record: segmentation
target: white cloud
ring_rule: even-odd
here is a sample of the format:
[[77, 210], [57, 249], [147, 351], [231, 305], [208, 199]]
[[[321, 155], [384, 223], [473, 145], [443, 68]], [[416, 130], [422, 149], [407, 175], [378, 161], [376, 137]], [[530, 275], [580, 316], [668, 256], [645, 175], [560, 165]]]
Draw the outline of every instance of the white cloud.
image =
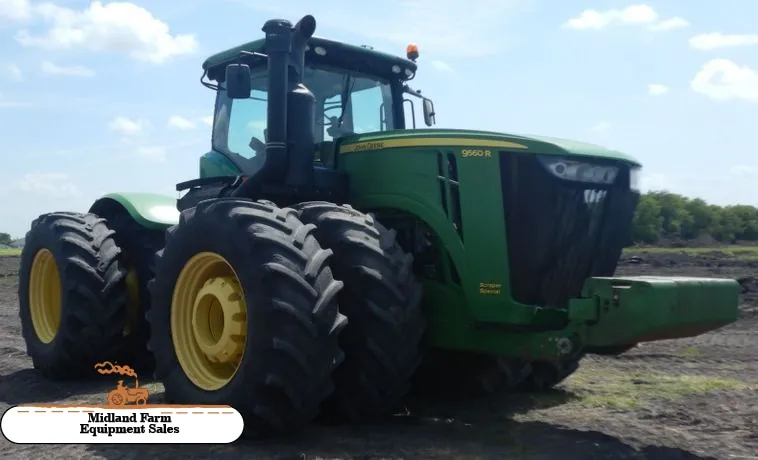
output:
[[[4, 71], [5, 77], [10, 80], [15, 82], [19, 82], [23, 80], [23, 74], [20, 68], [14, 63], [10, 63], [5, 66]], [[0, 0], [0, 4], [1, 2], [4, 0]]]
[[184, 34], [171, 35], [168, 24], [154, 17], [148, 10], [129, 2], [113, 2], [104, 4], [100, 1], [93, 1], [86, 9], [80, 11], [47, 3], [40, 3], [32, 6], [32, 13], [50, 25], [49, 29], [41, 35], [35, 35], [26, 30], [21, 30], [16, 36], [16, 40], [24, 46], [37, 47], [51, 50], [80, 48], [95, 52], [107, 52], [124, 53], [137, 60], [153, 63], [161, 63], [172, 57], [192, 53], [197, 49], [197, 42], [194, 35]]
[[689, 27], [689, 22], [684, 19], [680, 17], [674, 17], [669, 19], [663, 20], [657, 23], [650, 25], [650, 29], [654, 31], [669, 31], [681, 29]]
[[604, 11], [589, 9], [585, 10], [575, 17], [570, 19], [564, 23], [564, 27], [579, 30], [598, 30], [617, 25], [638, 26], [647, 26], [650, 30], [659, 31], [669, 31], [683, 28], [689, 26], [688, 22], [682, 18], [675, 17], [659, 21], [659, 15], [653, 8], [648, 5], [642, 4], [634, 4], [621, 9], [612, 9]]
[[434, 60], [430, 62], [432, 66], [439, 71], [444, 72], [453, 72], [453, 69], [446, 62], [439, 60]]
[[644, 4], [642, 5], [632, 5], [620, 10], [618, 9], [612, 9], [603, 12], [591, 9], [585, 10], [577, 17], [569, 19], [564, 25], [569, 28], [582, 30], [589, 29], [602, 29], [615, 24], [647, 24], [654, 23], [658, 18], [657, 12], [652, 8]]
[[85, 77], [92, 77], [96, 74], [93, 70], [86, 67], [77, 65], [65, 66], [60, 66], [48, 61], [44, 61], [41, 65], [41, 70], [45, 73], [51, 75], [62, 76]]
[[596, 131], [604, 131], [608, 130], [611, 126], [611, 123], [610, 123], [606, 121], [601, 121], [591, 127], [591, 130]]
[[181, 116], [177, 115], [172, 115], [174, 116], [170, 116], [167, 122], [168, 126], [174, 128], [182, 130], [186, 130], [195, 129], [196, 125], [191, 121]]
[[213, 117], [212, 115], [210, 116], [205, 116], [200, 118], [200, 121], [205, 124], [209, 126], [212, 126], [213, 124]]
[[0, 20], [20, 21], [28, 19], [31, 13], [31, 6], [29, 0], [0, 0]]
[[57, 197], [69, 197], [81, 195], [81, 192], [75, 184], [71, 182], [69, 177], [66, 173], [53, 172], [51, 173], [30, 173], [24, 174], [20, 180], [18, 180], [16, 184], [19, 189], [26, 192]]
[[162, 162], [166, 161], [166, 150], [162, 147], [152, 146], [154, 147], [141, 147], [136, 150], [136, 154], [140, 157], [147, 160], [157, 162]]
[[143, 133], [148, 126], [148, 122], [141, 119], [133, 120], [123, 116], [116, 116], [109, 124], [109, 128], [113, 131], [126, 135], [137, 135]]
[[706, 34], [700, 34], [690, 38], [689, 43], [692, 48], [697, 50], [708, 51], [715, 49], [722, 48], [754, 46], [758, 45], [758, 34], [732, 34], [708, 33]]
[[725, 59], [713, 59], [705, 64], [695, 76], [690, 85], [693, 90], [715, 100], [724, 101], [738, 99], [758, 101], [758, 70], [745, 66], [741, 66], [732, 61]]
[[666, 86], [661, 84], [649, 84], [648, 87], [648, 92], [649, 94], [654, 96], [658, 96], [666, 94], [669, 90], [670, 89]]

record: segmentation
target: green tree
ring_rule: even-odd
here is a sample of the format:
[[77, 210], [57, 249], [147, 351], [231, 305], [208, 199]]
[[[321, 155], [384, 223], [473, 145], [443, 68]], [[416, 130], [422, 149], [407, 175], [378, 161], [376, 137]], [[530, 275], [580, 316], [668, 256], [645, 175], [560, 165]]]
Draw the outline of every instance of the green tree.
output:
[[660, 214], [662, 218], [661, 228], [664, 235], [670, 237], [681, 237], [682, 228], [692, 228], [693, 218], [687, 209], [687, 198], [673, 193], [662, 191], [664, 192], [651, 192], [652, 197], [657, 201], [660, 207]]
[[642, 194], [636, 210], [632, 226], [632, 238], [634, 243], [656, 243], [663, 237], [674, 239], [691, 240], [703, 237], [709, 237], [724, 243], [733, 243], [739, 241], [758, 241], [758, 208], [748, 205], [739, 205], [723, 206], [711, 205], [701, 199], [693, 199], [667, 191], [656, 191]]
[[735, 235], [737, 240], [750, 241], [755, 241], [758, 237], [758, 209], [752, 206], [746, 205], [735, 205], [728, 208], [730, 212], [734, 214], [740, 221], [740, 231]]
[[633, 220], [632, 237], [635, 242], [642, 242], [651, 244], [659, 241], [663, 220], [661, 213], [661, 207], [655, 196], [645, 194], [640, 197]]
[[0, 232], [0, 245], [9, 245], [12, 241], [11, 235], [7, 233], [4, 233]]
[[723, 208], [712, 205], [712, 209], [718, 209], [718, 217], [711, 228], [710, 233], [713, 238], [721, 242], [728, 243], [733, 243], [737, 241], [738, 236], [742, 234], [744, 229], [744, 224], [740, 215], [728, 206]]
[[694, 239], [707, 234], [709, 229], [717, 215], [711, 207], [702, 199], [691, 199], [684, 205], [691, 218], [690, 223], [682, 229], [682, 237], [686, 239]]

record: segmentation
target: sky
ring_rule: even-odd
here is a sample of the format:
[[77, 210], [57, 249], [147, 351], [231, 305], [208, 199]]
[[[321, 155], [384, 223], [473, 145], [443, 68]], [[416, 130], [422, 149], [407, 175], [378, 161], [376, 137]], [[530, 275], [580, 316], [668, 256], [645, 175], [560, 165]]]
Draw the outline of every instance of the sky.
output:
[[141, 0], [130, 2], [71, 0], [0, 0], [0, 165], [0, 230], [20, 238], [37, 215], [55, 210], [85, 211], [98, 196], [115, 191], [146, 191], [177, 196], [173, 184], [198, 176], [198, 157], [209, 150], [213, 92], [199, 85], [202, 61], [211, 54], [260, 37], [264, 21], [278, 17], [295, 21], [306, 14], [315, 15], [318, 35], [402, 55], [408, 43], [416, 43], [420, 49], [419, 70], [412, 86], [435, 101], [437, 128], [462, 128], [557, 136], [594, 143], [631, 154], [643, 163], [643, 189], [672, 191], [720, 204], [758, 204], [758, 150], [752, 136], [758, 125], [758, 0], [652, 0], [646, 3], [610, 0], [391, 0], [364, 2], [325, 0], [319, 2], [240, 0]]

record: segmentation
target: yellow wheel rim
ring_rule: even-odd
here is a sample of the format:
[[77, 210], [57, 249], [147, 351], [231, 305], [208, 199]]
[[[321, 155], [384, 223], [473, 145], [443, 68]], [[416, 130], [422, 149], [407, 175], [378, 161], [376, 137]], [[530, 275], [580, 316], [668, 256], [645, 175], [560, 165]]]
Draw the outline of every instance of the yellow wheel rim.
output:
[[38, 339], [45, 344], [52, 342], [56, 335], [60, 324], [61, 310], [61, 285], [58, 267], [52, 253], [47, 249], [41, 249], [35, 254], [32, 264], [29, 279], [29, 305], [32, 324]]
[[247, 308], [243, 291], [238, 278], [232, 267], [222, 256], [207, 251], [195, 255], [185, 264], [176, 282], [173, 294], [170, 318], [173, 346], [180, 365], [189, 379], [199, 388], [206, 391], [214, 391], [223, 387], [235, 376], [243, 355], [247, 336]]
[[128, 336], [132, 331], [139, 320], [140, 308], [140, 300], [139, 296], [140, 292], [139, 287], [139, 280], [137, 274], [136, 269], [132, 268], [128, 272], [125, 280], [127, 288], [127, 297], [126, 322], [123, 329], [123, 335]]

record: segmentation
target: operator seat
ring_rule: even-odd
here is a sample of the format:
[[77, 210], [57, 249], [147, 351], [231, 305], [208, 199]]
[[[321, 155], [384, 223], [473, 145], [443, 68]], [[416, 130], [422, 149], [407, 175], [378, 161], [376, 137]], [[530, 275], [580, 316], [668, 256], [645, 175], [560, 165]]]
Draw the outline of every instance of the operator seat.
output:
[[267, 128], [264, 128], [263, 133], [264, 137], [264, 141], [262, 143], [256, 136], [252, 136], [250, 141], [249, 146], [255, 153], [255, 155], [248, 159], [244, 159], [243, 162], [249, 166], [251, 170], [256, 171], [261, 168], [265, 159], [265, 150], [267, 139]]
[[354, 132], [339, 125], [339, 117], [329, 117], [329, 126], [326, 131], [332, 138], [336, 140], [338, 138], [348, 136], [354, 134]]

